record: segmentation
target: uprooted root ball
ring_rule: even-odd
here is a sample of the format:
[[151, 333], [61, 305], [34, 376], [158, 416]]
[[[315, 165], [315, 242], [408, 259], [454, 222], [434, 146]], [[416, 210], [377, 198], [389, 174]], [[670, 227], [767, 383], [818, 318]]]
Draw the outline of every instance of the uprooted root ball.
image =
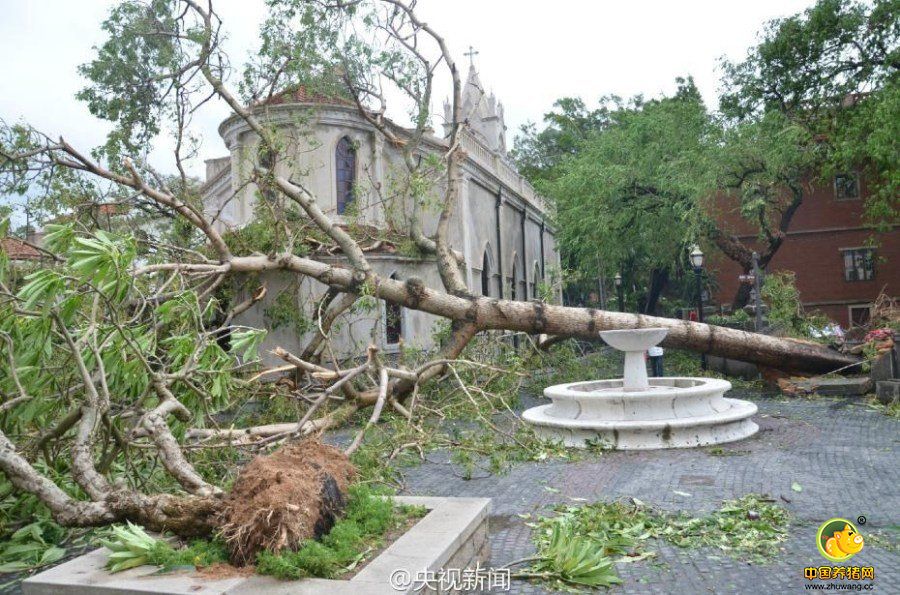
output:
[[311, 439], [299, 443], [287, 445], [269, 455], [256, 457], [240, 472], [230, 493], [227, 497], [221, 515], [220, 532], [228, 544], [232, 563], [239, 566], [254, 563], [258, 552], [264, 550], [275, 552], [285, 549], [296, 550], [303, 540], [319, 537], [329, 531], [345, 505], [346, 488], [357, 471], [341, 451]]

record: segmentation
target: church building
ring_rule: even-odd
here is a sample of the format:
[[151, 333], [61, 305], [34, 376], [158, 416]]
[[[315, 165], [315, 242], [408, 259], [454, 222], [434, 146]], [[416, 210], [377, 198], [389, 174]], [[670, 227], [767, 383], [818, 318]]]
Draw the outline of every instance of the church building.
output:
[[[467, 123], [460, 140], [466, 154], [459, 198], [453, 217], [449, 239], [452, 248], [464, 256], [464, 275], [472, 293], [507, 299], [530, 300], [540, 296], [559, 301], [559, 292], [548, 298], [552, 275], [558, 275], [559, 261], [554, 231], [548, 220], [546, 202], [513, 167], [507, 152], [503, 107], [493, 94], [486, 94], [473, 65], [462, 92]], [[278, 130], [285, 142], [284, 159], [271, 165], [277, 173], [302, 184], [316, 198], [321, 209], [339, 223], [405, 232], [411, 199], [400, 192], [391, 198], [391, 190], [404, 172], [401, 153], [345, 99], [312, 94], [301, 88], [254, 108], [259, 119]], [[258, 138], [241, 118], [233, 114], [218, 127], [230, 155], [207, 161], [207, 178], [202, 189], [205, 212], [223, 232], [251, 225], [266, 194], [249, 181], [248, 159], [268, 158], [258, 152]], [[268, 292], [261, 302], [235, 319], [234, 324], [270, 329], [266, 347], [281, 346], [289, 350], [299, 349], [317, 329], [315, 308], [325, 289], [320, 283], [283, 273], [273, 273], [249, 280], [234, 299], [239, 302], [264, 283]], [[386, 351], [395, 351], [402, 345], [425, 349], [433, 347], [437, 316], [392, 305], [367, 305], [364, 299], [342, 317], [332, 333], [335, 352], [351, 354], [373, 341]], [[376, 274], [400, 280], [417, 277], [428, 287], [443, 289], [434, 259], [382, 241], [365, 253]], [[440, 188], [423, 201], [422, 219], [425, 235], [433, 235], [439, 212]], [[424, 159], [429, 151], [439, 155], [447, 149], [446, 139], [429, 133], [420, 144]], [[341, 254], [313, 253], [314, 259], [341, 264]], [[290, 309], [303, 314], [286, 321], [284, 314]], [[397, 125], [398, 135], [410, 133]], [[445, 104], [445, 118], [449, 118], [450, 106]]]

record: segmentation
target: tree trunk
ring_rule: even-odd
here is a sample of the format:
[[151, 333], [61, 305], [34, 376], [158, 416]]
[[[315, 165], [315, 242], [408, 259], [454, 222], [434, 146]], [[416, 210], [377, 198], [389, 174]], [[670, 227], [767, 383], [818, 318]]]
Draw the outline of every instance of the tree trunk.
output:
[[[779, 338], [705, 324], [659, 317], [603, 311], [591, 308], [576, 308], [533, 302], [501, 300], [478, 296], [456, 296], [426, 287], [420, 279], [412, 278], [402, 281], [379, 277], [375, 286], [376, 297], [414, 309], [462, 322], [471, 322], [478, 330], [507, 330], [595, 339], [599, 331], [631, 328], [664, 327], [670, 330], [663, 346], [698, 351], [787, 371], [826, 373], [859, 362], [858, 358], [840, 353], [818, 344], [791, 339]], [[233, 257], [230, 263], [231, 272], [242, 272], [284, 269], [307, 275], [328, 285], [346, 290], [356, 286], [351, 270], [288, 254], [271, 257], [263, 256]]]
[[659, 299], [668, 284], [669, 277], [668, 276], [669, 272], [667, 268], [660, 269], [652, 269], [650, 284], [647, 295], [646, 306], [643, 311], [647, 314], [655, 314]]

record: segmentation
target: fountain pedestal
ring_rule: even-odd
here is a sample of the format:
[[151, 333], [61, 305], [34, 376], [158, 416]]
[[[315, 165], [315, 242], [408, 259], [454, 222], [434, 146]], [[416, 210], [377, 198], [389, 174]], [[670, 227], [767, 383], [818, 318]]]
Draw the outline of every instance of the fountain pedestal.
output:
[[614, 348], [626, 352], [624, 378], [581, 382], [552, 386], [543, 392], [553, 403], [529, 409], [523, 413], [523, 419], [535, 426], [535, 430], [541, 437], [561, 441], [568, 446], [585, 447], [593, 441], [614, 449], [656, 449], [700, 446], [740, 440], [755, 434], [759, 427], [749, 418], [757, 412], [757, 406], [751, 402], [727, 398], [723, 395], [732, 387], [728, 381], [709, 378], [669, 377], [648, 379], [643, 355], [645, 350], [659, 343], [666, 335], [667, 329], [652, 328], [601, 332], [601, 337]]

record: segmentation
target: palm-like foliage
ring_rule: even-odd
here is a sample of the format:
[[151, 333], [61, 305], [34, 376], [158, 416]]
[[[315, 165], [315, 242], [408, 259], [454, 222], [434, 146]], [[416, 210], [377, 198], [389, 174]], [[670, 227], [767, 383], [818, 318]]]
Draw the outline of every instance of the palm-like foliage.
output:
[[161, 542], [148, 534], [139, 526], [128, 522], [127, 526], [115, 525], [111, 527], [112, 539], [100, 539], [101, 543], [112, 552], [108, 559], [107, 568], [113, 573], [150, 563], [150, 554]]
[[613, 561], [603, 553], [603, 549], [593, 540], [575, 534], [572, 526], [566, 519], [561, 519], [552, 526], [549, 539], [539, 553], [540, 559], [534, 566], [535, 570], [548, 573], [567, 583], [592, 587], [610, 586], [621, 582], [613, 567]]

